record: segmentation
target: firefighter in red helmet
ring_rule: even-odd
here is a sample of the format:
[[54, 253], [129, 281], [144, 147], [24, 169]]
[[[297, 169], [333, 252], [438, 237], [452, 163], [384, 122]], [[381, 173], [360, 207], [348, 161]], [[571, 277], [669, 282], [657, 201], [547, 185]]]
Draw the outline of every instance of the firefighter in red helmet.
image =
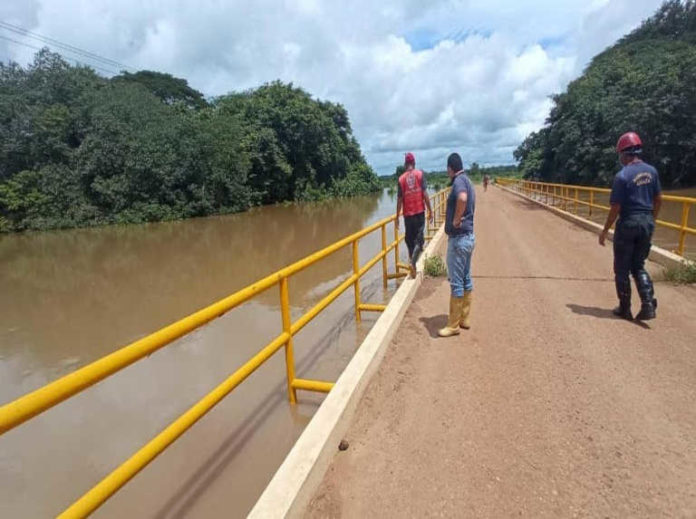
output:
[[415, 156], [410, 152], [405, 154], [404, 166], [406, 171], [398, 178], [398, 194], [396, 220], [397, 228], [399, 223], [399, 216], [403, 209], [405, 232], [405, 241], [408, 249], [410, 272], [410, 278], [416, 278], [416, 263], [424, 247], [425, 211], [427, 206], [428, 219], [432, 221], [432, 212], [430, 202], [427, 194], [425, 177], [423, 172], [415, 168]]
[[610, 212], [599, 238], [600, 245], [604, 245], [609, 230], [618, 216], [614, 237], [614, 267], [616, 290], [620, 305], [614, 310], [614, 314], [622, 318], [632, 320], [631, 305], [631, 289], [629, 273], [633, 276], [641, 301], [641, 308], [635, 320], [643, 321], [655, 318], [657, 305], [652, 281], [644, 266], [649, 253], [656, 220], [661, 206], [661, 187], [658, 174], [655, 168], [641, 160], [642, 142], [637, 133], [629, 132], [620, 137], [616, 149], [623, 167], [615, 177], [610, 198]]

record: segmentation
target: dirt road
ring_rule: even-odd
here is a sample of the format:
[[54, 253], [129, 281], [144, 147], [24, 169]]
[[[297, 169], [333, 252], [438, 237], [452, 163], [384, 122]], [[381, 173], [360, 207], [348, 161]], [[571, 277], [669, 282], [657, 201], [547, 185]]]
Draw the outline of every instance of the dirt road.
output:
[[[306, 513], [307, 517], [696, 517], [696, 288], [657, 283], [656, 290], [660, 305], [657, 319], [644, 326], [612, 318], [611, 309], [615, 304], [610, 247], [599, 247], [595, 236], [519, 198], [496, 189], [478, 193], [476, 221], [477, 244], [473, 262], [475, 288], [471, 330], [451, 339], [435, 339], [437, 329], [444, 325], [449, 288], [443, 279], [426, 279], [366, 393], [346, 437], [350, 448], [337, 454]], [[639, 306], [634, 290], [634, 312]]]

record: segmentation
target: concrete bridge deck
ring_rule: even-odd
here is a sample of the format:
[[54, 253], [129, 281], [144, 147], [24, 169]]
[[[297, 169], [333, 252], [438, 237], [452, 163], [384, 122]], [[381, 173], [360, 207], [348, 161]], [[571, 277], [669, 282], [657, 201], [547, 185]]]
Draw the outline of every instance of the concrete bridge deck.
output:
[[[645, 325], [615, 319], [610, 312], [615, 303], [611, 247], [599, 248], [596, 236], [522, 199], [494, 188], [478, 194], [476, 224], [477, 245], [473, 262], [475, 290], [471, 330], [451, 339], [436, 339], [436, 330], [444, 324], [449, 289], [445, 279], [426, 279], [364, 395], [346, 436], [350, 448], [337, 452], [305, 515], [318, 517], [696, 517], [696, 288], [656, 283], [659, 304], [658, 319]], [[662, 268], [652, 263], [649, 268], [657, 274]]]

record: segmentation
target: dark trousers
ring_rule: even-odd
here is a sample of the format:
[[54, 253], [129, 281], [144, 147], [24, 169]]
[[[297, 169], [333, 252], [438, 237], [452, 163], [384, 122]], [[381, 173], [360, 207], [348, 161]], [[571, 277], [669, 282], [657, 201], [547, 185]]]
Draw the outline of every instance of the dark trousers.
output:
[[408, 250], [410, 262], [415, 265], [423, 249], [424, 245], [425, 212], [413, 215], [404, 217], [405, 229], [405, 240]]
[[622, 303], [626, 302], [630, 304], [631, 290], [629, 272], [633, 277], [642, 302], [653, 304], [654, 292], [652, 281], [644, 266], [650, 251], [652, 235], [655, 227], [654, 219], [651, 214], [638, 214], [619, 219], [616, 226], [613, 245], [614, 253], [614, 269], [617, 295]]

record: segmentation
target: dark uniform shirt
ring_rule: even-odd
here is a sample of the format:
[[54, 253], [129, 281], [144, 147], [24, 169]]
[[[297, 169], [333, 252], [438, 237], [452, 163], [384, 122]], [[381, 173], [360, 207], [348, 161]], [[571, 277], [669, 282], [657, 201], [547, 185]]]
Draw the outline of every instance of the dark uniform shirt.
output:
[[[447, 200], [445, 230], [446, 234], [450, 236], [455, 236], [473, 233], [474, 229], [475, 191], [473, 186], [470, 180], [465, 173], [461, 173], [454, 178], [451, 190]], [[461, 192], [467, 192], [467, 203], [465, 211], [462, 217], [462, 225], [458, 228], [454, 228], [453, 221], [458, 197]]]
[[610, 198], [610, 204], [621, 204], [620, 218], [624, 219], [630, 216], [642, 214], [651, 214], [653, 210], [653, 199], [662, 192], [658, 174], [654, 167], [641, 161], [625, 166], [615, 177]]

